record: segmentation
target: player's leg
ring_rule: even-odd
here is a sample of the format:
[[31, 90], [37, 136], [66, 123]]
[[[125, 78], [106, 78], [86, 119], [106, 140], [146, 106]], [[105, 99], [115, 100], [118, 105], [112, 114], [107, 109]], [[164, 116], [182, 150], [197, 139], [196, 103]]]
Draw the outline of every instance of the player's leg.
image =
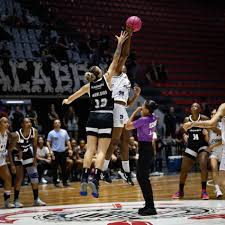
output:
[[201, 153], [200, 151], [198, 157], [201, 173], [201, 181], [202, 191], [201, 198], [204, 200], [208, 200], [209, 198], [209, 197], [206, 191], [207, 186], [208, 172], [208, 163], [209, 153], [205, 151], [201, 151]]
[[23, 181], [24, 177], [24, 169], [21, 162], [18, 162], [16, 165], [16, 174], [14, 186], [14, 202], [15, 208], [22, 208], [23, 206], [24, 205], [20, 203], [19, 197], [21, 185]]
[[183, 197], [184, 195], [184, 187], [188, 173], [192, 168], [194, 164], [195, 160], [192, 156], [189, 156], [185, 154], [183, 156], [181, 168], [180, 177], [179, 186], [179, 190], [178, 192], [174, 194], [172, 198], [175, 199], [179, 199]]
[[3, 180], [4, 184], [4, 207], [7, 208], [11, 208], [15, 206], [12, 204], [10, 204], [10, 200], [11, 186], [11, 175], [7, 165], [4, 165], [0, 166], [0, 178]]

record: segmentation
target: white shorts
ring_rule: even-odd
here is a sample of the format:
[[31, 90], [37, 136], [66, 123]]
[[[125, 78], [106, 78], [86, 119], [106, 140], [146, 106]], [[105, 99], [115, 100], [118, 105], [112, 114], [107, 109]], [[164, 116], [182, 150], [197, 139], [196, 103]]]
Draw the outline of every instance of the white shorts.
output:
[[210, 158], [209, 156], [210, 159], [214, 158], [218, 160], [220, 163], [222, 158], [223, 149], [225, 149], [225, 147], [223, 146], [219, 146], [215, 148], [214, 148], [212, 152], [211, 153]]
[[124, 126], [127, 122], [129, 118], [126, 110], [126, 106], [120, 104], [114, 103], [113, 118], [113, 127], [124, 127]]
[[7, 164], [6, 161], [7, 154], [7, 150], [3, 151], [5, 152], [0, 152], [0, 167], [6, 165]]
[[223, 145], [224, 148], [223, 149], [222, 156], [219, 169], [220, 171], [222, 171], [220, 170], [225, 171], [225, 148]]

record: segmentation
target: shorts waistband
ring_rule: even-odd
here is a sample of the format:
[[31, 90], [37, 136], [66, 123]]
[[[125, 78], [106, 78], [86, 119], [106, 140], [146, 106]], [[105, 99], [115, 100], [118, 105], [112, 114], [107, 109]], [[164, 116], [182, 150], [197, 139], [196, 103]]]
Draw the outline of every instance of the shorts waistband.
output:
[[127, 103], [123, 101], [118, 100], [114, 100], [114, 104], [117, 104], [125, 106], [127, 105]]
[[98, 113], [112, 113], [113, 115], [113, 110], [97, 110], [95, 111], [91, 111], [89, 112]]

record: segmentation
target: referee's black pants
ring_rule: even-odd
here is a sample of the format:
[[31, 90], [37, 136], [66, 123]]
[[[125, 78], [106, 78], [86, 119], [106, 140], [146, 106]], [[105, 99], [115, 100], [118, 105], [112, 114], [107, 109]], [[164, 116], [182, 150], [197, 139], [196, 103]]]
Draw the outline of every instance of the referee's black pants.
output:
[[60, 164], [62, 175], [62, 180], [63, 184], [66, 184], [67, 182], [66, 164], [66, 151], [62, 152], [58, 152], [54, 151], [53, 154], [54, 152], [55, 160], [53, 162], [53, 167], [54, 171], [53, 178], [53, 183], [56, 184], [57, 182], [58, 175], [57, 171]]
[[139, 158], [137, 164], [137, 179], [139, 184], [142, 191], [143, 196], [145, 201], [145, 206], [149, 208], [154, 208], [154, 202], [152, 188], [151, 183], [149, 179], [150, 169], [154, 160], [154, 154], [153, 147], [151, 142], [139, 142]]

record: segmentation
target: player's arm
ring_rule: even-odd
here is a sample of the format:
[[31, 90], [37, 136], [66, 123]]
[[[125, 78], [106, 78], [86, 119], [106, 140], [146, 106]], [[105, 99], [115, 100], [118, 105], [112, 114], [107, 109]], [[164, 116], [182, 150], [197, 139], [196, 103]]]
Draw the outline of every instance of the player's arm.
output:
[[[183, 137], [184, 143], [187, 143], [188, 141], [188, 137], [189, 137], [187, 132], [183, 129]], [[184, 119], [184, 123], [187, 123], [189, 121], [189, 117], [187, 117]]]
[[11, 170], [14, 175], [16, 172], [16, 170], [13, 160], [12, 152], [15, 147], [16, 147], [18, 139], [18, 137], [17, 133], [13, 132], [15, 133], [12, 133], [8, 132], [9, 141], [8, 152], [9, 159], [11, 167]]
[[127, 106], [130, 107], [131, 107], [138, 98], [141, 92], [141, 88], [136, 86], [134, 88], [134, 94], [131, 99], [130, 97], [127, 102]]
[[62, 105], [65, 104], [69, 104], [80, 97], [87, 93], [89, 93], [90, 87], [90, 83], [87, 84], [83, 86], [77, 91], [73, 94], [68, 97], [68, 98], [63, 100]]
[[126, 32], [128, 33], [128, 37], [124, 43], [122, 49], [121, 55], [119, 59], [117, 67], [115, 72], [117, 73], [115, 74], [120, 74], [122, 70], [122, 68], [125, 64], [128, 57], [130, 53], [130, 48], [131, 38], [133, 31], [131, 28], [127, 27], [126, 28]]
[[125, 127], [128, 131], [129, 130], [135, 129], [133, 122], [135, 117], [138, 113], [139, 112], [142, 110], [142, 107], [138, 107], [132, 114], [127, 123]]
[[201, 121], [189, 122], [185, 124], [184, 125], [184, 129], [186, 130], [191, 128], [192, 127], [208, 128], [212, 128], [216, 126], [219, 121], [225, 116], [225, 103], [221, 104], [215, 115], [209, 120]]
[[34, 128], [34, 137], [33, 148], [33, 152], [34, 160], [33, 164], [36, 164], [37, 158], [37, 147], [38, 137], [38, 133], [37, 129]]
[[111, 82], [112, 76], [115, 75], [121, 53], [123, 44], [128, 37], [128, 33], [124, 31], [121, 31], [120, 36], [116, 36], [117, 41], [118, 41], [116, 50], [114, 54], [112, 63], [111, 63], [109, 68], [106, 74], [107, 74], [106, 76], [107, 82]]

